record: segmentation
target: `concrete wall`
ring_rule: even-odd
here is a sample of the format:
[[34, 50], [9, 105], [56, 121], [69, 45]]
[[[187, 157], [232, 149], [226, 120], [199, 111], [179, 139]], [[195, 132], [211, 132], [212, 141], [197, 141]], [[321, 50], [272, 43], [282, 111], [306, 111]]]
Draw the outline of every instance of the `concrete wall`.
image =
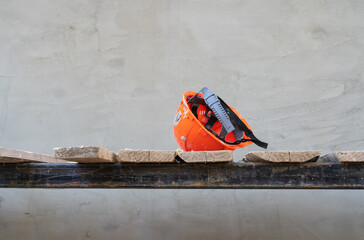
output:
[[[115, 151], [121, 148], [177, 149], [172, 132], [172, 121], [184, 90], [197, 91], [204, 86], [208, 86], [245, 116], [259, 138], [270, 143], [270, 150], [290, 150], [321, 149], [325, 152], [340, 150], [362, 150], [364, 126], [364, 1], [320, 1], [316, 0], [294, 1], [290, 0], [226, 1], [152, 1], [148, 0], [112, 1], [0, 1], [0, 146], [50, 154], [53, 147], [87, 145], [103, 146]], [[117, 239], [124, 235], [124, 239], [330, 239], [360, 239], [364, 234], [364, 194], [360, 191], [311, 191], [227, 190], [27, 190], [1, 189], [0, 194], [0, 232], [7, 239], [62, 239], [66, 238]], [[250, 146], [235, 152], [236, 160], [258, 147]]]

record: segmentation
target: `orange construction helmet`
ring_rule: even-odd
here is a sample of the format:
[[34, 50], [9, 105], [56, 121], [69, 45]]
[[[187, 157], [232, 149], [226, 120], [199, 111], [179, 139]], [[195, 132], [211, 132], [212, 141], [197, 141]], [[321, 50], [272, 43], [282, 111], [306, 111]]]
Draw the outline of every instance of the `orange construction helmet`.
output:
[[185, 151], [203, 151], [226, 150], [233, 150], [247, 146], [253, 143], [263, 148], [267, 148], [268, 144], [257, 139], [254, 135], [250, 127], [244, 118], [233, 108], [227, 105], [222, 99], [215, 95], [212, 91], [205, 87], [197, 93], [189, 91], [184, 93], [183, 98], [175, 116], [173, 123], [174, 136], [181, 149]]

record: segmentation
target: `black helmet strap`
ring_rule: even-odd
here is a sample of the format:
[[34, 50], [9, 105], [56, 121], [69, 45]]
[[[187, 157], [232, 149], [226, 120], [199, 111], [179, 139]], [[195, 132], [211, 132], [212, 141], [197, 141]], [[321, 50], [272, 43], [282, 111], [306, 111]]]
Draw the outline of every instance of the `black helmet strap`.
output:
[[[205, 128], [213, 134], [222, 141], [230, 145], [236, 145], [241, 143], [250, 141], [263, 148], [267, 148], [268, 144], [257, 139], [253, 133], [235, 113], [231, 109], [220, 97], [216, 96], [213, 92], [206, 88], [203, 88], [200, 92], [205, 96], [202, 98], [197, 94], [189, 99], [188, 98], [188, 103], [191, 103], [191, 109], [196, 118], [198, 117], [197, 113], [197, 109], [200, 104], [204, 105], [208, 110], [212, 110], [213, 113], [208, 121], [205, 125]], [[228, 132], [225, 127], [226, 124], [230, 131], [233, 131], [236, 141], [231, 142], [226, 141], [226, 136]], [[220, 134], [218, 134], [211, 129], [216, 122], [216, 121], [220, 121], [222, 128]], [[249, 139], [244, 138], [244, 133], [249, 138]], [[211, 100], [205, 100], [209, 98]], [[206, 98], [204, 93], [206, 93]]]

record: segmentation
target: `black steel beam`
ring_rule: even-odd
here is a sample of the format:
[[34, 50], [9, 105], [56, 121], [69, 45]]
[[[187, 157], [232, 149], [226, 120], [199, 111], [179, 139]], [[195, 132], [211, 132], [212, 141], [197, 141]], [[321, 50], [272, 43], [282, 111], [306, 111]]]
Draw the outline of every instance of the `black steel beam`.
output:
[[364, 164], [316, 163], [292, 164], [243, 163], [221, 164], [124, 164], [117, 163], [113, 164], [61, 164], [28, 163], [24, 164], [0, 164], [0, 187], [5, 188], [216, 188], [239, 189], [259, 188], [280, 189], [364, 189]]

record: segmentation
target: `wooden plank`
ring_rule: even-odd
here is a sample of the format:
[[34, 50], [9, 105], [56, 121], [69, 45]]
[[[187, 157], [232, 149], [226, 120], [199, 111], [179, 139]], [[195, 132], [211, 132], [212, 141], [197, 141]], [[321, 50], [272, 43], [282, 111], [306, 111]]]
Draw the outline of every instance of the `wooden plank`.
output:
[[30, 164], [3, 164], [0, 168], [0, 187], [25, 188], [213, 188], [236, 189], [258, 188], [283, 189], [364, 189], [364, 169], [363, 164], [343, 163], [303, 163], [299, 164], [283, 163], [278, 164], [260, 163], [241, 163], [190, 164], [183, 164], [167, 163], [163, 164], [123, 163], [99, 164], [40, 164], [36, 163]]
[[337, 152], [336, 154], [341, 162], [364, 162], [364, 151], [345, 151], [341, 152]]
[[23, 163], [27, 162], [44, 163], [66, 163], [68, 162], [61, 159], [57, 159], [51, 156], [42, 154], [24, 151], [16, 150], [15, 149], [3, 148], [0, 147], [0, 163]]
[[117, 161], [120, 162], [141, 163], [171, 163], [175, 162], [175, 151], [173, 150], [137, 150], [127, 149], [123, 149], [118, 152], [117, 157]]
[[83, 163], [110, 163], [115, 162], [115, 157], [116, 159], [115, 153], [107, 149], [100, 147], [70, 147], [68, 148], [55, 148], [54, 150], [54, 154], [55, 158], [58, 158], [76, 162]]
[[313, 151], [289, 151], [290, 157], [290, 162], [305, 162], [315, 160], [317, 160], [322, 151], [320, 150], [315, 150]]
[[178, 157], [180, 157], [184, 162], [189, 163], [207, 163], [228, 162], [232, 162], [233, 160], [233, 151], [227, 151], [223, 150], [225, 151], [194, 151], [188, 152], [180, 151], [182, 152], [177, 152]]
[[271, 162], [289, 162], [289, 153], [288, 151], [272, 152], [268, 152], [258, 151], [256, 152], [249, 152], [245, 157], [246, 160], [250, 162], [262, 162], [266, 161]]
[[246, 161], [253, 162], [262, 162], [266, 161], [267, 162], [280, 163], [284, 162], [299, 163], [310, 161], [311, 161], [318, 157], [321, 152], [322, 151], [259, 151], [255, 152], [249, 152], [245, 157]]

